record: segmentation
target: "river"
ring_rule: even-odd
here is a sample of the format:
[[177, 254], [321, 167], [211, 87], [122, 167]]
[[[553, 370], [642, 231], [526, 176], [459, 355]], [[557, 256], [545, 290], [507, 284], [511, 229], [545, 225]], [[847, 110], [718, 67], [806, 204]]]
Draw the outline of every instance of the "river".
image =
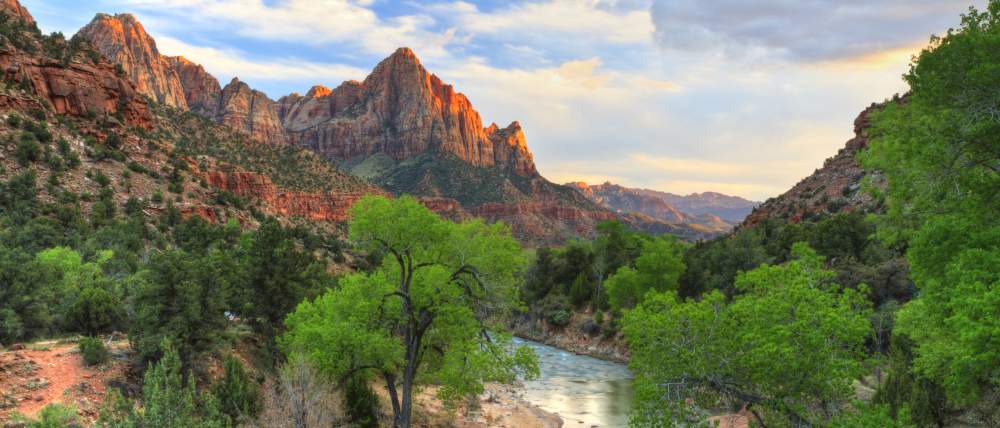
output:
[[626, 427], [632, 399], [632, 375], [626, 366], [576, 354], [528, 340], [514, 339], [517, 344], [525, 343], [532, 347], [539, 357], [540, 375], [538, 379], [524, 382], [524, 399], [544, 410], [560, 415], [565, 422], [565, 428], [584, 427]]

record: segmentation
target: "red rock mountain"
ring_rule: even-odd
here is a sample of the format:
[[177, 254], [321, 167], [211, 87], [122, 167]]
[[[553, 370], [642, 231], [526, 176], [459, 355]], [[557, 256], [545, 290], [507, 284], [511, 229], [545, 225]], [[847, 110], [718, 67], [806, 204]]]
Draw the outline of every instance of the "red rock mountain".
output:
[[166, 57], [159, 52], [153, 39], [132, 14], [99, 14], [86, 26], [78, 34], [90, 41], [96, 49], [113, 63], [119, 64], [140, 92], [162, 104], [184, 110], [191, 110], [250, 135], [257, 141], [274, 144], [284, 143], [285, 139], [277, 114], [276, 104], [262, 93], [235, 79], [225, 88], [221, 88], [218, 80], [206, 72], [202, 66], [193, 63], [182, 57]]
[[35, 24], [35, 20], [28, 10], [19, 3], [18, 0], [0, 0], [0, 12], [16, 18], [30, 25]]
[[89, 24], [81, 29], [78, 34], [91, 41], [101, 41], [101, 43], [94, 43], [94, 47], [114, 64], [119, 64], [135, 85], [138, 91], [162, 104], [186, 110], [187, 104], [177, 73], [170, 61], [159, 52], [155, 42], [146, 32], [142, 25], [130, 14], [108, 15], [99, 13]]
[[[452, 219], [475, 215], [491, 221], [504, 220], [512, 225], [516, 234], [531, 243], [555, 243], [571, 236], [590, 234], [598, 221], [616, 218], [614, 213], [597, 205], [570, 188], [551, 183], [538, 174], [521, 125], [516, 121], [502, 128], [495, 124], [484, 125], [480, 116], [466, 97], [425, 69], [413, 51], [403, 47], [378, 64], [364, 81], [347, 81], [332, 89], [317, 84], [304, 95], [292, 94], [275, 101], [236, 78], [223, 88], [204, 68], [182, 57], [165, 57], [158, 52], [154, 41], [131, 15], [98, 15], [80, 34], [89, 39], [108, 59], [121, 64], [129, 78], [147, 95], [161, 103], [197, 113], [250, 135], [257, 141], [274, 144], [286, 143], [308, 149], [395, 194], [413, 194]], [[257, 187], [263, 192], [258, 197], [279, 212], [298, 212], [310, 207], [318, 211], [305, 217], [339, 218], [342, 212], [312, 202], [309, 195], [278, 196], [265, 185], [230, 190], [230, 184], [243, 181], [215, 178], [206, 181], [245, 197]]]
[[796, 222], [824, 213], [835, 213], [859, 210], [870, 211], [877, 210], [879, 202], [873, 198], [871, 194], [862, 190], [862, 180], [869, 174], [874, 186], [884, 186], [884, 181], [877, 172], [867, 172], [861, 168], [856, 158], [857, 154], [868, 146], [869, 141], [867, 133], [870, 123], [868, 118], [870, 113], [881, 108], [881, 104], [873, 104], [859, 115], [854, 124], [855, 136], [834, 156], [826, 160], [821, 168], [799, 182], [784, 194], [766, 201], [754, 210], [746, 219], [743, 226], [751, 227], [769, 218], [776, 218]]
[[346, 82], [333, 90], [317, 86], [304, 96], [292, 95], [279, 100], [282, 121], [292, 143], [312, 148], [330, 159], [341, 160], [370, 156], [377, 153], [385, 154], [396, 160], [402, 160], [430, 151], [449, 153], [476, 167], [499, 166], [518, 175], [529, 176], [537, 172], [519, 123], [515, 122], [502, 129], [495, 124], [484, 127], [480, 116], [466, 97], [425, 69], [411, 49], [401, 48], [376, 66], [373, 72], [362, 82]]

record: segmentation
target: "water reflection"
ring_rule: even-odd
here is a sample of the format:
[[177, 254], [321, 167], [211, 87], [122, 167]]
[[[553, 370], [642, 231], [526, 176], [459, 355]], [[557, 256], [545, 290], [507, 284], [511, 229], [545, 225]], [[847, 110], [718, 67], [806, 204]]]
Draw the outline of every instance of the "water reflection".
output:
[[516, 343], [526, 343], [531, 346], [539, 356], [540, 376], [537, 380], [525, 382], [525, 399], [548, 411], [559, 414], [564, 420], [566, 428], [581, 427], [623, 427], [627, 426], [632, 396], [632, 376], [628, 369], [623, 365], [577, 355], [555, 348], [530, 341], [515, 339]]

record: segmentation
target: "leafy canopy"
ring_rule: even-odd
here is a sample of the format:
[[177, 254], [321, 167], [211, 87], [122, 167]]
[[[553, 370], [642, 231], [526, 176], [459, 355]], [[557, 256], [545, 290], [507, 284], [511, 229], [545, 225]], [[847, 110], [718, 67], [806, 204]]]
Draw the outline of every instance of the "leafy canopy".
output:
[[769, 426], [779, 419], [801, 424], [814, 420], [815, 403], [844, 402], [852, 395], [851, 381], [862, 374], [863, 343], [870, 333], [869, 306], [861, 294], [854, 290], [842, 290], [830, 281], [832, 273], [822, 268], [822, 258], [804, 244], [796, 244], [792, 253], [799, 258], [781, 266], [764, 266], [738, 276], [737, 287], [743, 292], [730, 303], [716, 290], [697, 301], [680, 301], [674, 292], [651, 293], [644, 302], [625, 315], [623, 329], [631, 350], [630, 365], [636, 375], [636, 405], [632, 422], [644, 426], [669, 426], [684, 419], [692, 409], [685, 400], [692, 399], [702, 407], [716, 407], [724, 400], [737, 400], [762, 410]]

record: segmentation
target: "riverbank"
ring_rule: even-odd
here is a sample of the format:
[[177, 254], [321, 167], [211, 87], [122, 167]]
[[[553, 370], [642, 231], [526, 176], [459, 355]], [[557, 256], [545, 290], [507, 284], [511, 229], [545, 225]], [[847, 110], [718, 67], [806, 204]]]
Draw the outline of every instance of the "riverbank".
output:
[[526, 317], [515, 321], [511, 327], [511, 333], [516, 336], [568, 351], [578, 355], [582, 355], [622, 364], [628, 364], [629, 354], [623, 335], [619, 332], [609, 336], [606, 329], [594, 322], [592, 313], [576, 312], [571, 317], [566, 326], [555, 326], [551, 325], [543, 319], [530, 319]]
[[560, 416], [542, 409], [525, 400], [523, 384], [518, 383], [510, 385], [492, 384], [485, 385], [485, 391], [473, 402], [460, 403], [456, 408], [450, 409], [436, 396], [437, 390], [433, 387], [425, 389], [418, 394], [418, 408], [414, 420], [414, 426], [433, 428], [558, 428], [564, 427], [564, 421]]

